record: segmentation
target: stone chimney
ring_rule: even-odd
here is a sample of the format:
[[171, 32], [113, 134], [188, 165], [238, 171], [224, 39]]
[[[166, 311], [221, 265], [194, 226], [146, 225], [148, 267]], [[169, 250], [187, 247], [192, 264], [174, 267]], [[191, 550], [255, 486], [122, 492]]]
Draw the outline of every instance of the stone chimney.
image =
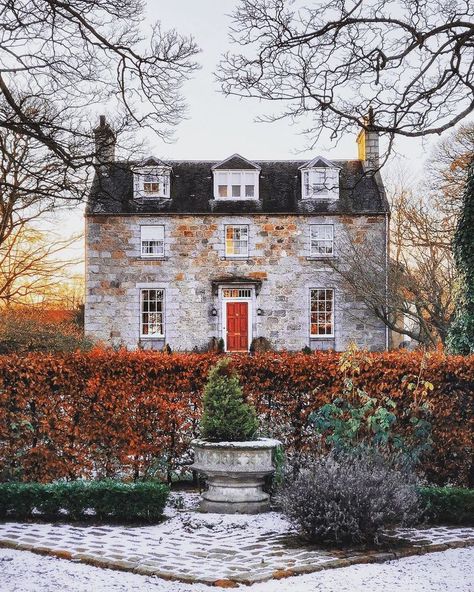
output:
[[363, 121], [364, 127], [359, 133], [357, 138], [358, 150], [358, 156], [359, 160], [363, 161], [364, 167], [369, 170], [376, 170], [380, 167], [379, 156], [379, 133], [373, 129], [374, 123], [374, 116], [372, 107], [370, 107], [368, 115], [364, 117]]
[[115, 154], [116, 136], [110, 125], [106, 121], [105, 115], [100, 115], [99, 124], [94, 130], [95, 146], [95, 158], [97, 163], [102, 164], [110, 163], [115, 161]]

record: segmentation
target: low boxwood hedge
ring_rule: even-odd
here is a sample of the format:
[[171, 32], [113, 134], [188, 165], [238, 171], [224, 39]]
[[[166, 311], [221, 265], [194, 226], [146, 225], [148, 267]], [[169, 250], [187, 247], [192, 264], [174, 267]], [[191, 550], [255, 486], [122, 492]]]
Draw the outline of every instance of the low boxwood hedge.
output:
[[470, 525], [474, 524], [474, 489], [451, 487], [424, 487], [419, 490], [425, 509], [426, 516], [430, 522], [438, 523], [459, 524], [463, 524]]
[[66, 518], [72, 520], [96, 519], [102, 521], [112, 520], [121, 521], [156, 521], [161, 519], [170, 489], [164, 484], [153, 482], [145, 482], [127, 483], [115, 481], [75, 481], [46, 484], [10, 482], [0, 484], [0, 517], [5, 518], [27, 519], [36, 516], [49, 519]]

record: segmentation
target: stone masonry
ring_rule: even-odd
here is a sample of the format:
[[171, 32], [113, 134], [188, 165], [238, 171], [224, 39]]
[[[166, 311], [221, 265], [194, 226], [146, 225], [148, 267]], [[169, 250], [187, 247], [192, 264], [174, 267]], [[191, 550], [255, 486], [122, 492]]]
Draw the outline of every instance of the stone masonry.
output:
[[[87, 334], [95, 339], [133, 349], [139, 347], [159, 349], [167, 342], [174, 351], [205, 350], [211, 339], [222, 337], [222, 293], [212, 281], [229, 277], [241, 277], [247, 280], [252, 289], [251, 323], [253, 337], [266, 337], [276, 349], [297, 350], [309, 345], [312, 349], [345, 349], [351, 340], [369, 350], [383, 350], [386, 342], [386, 331], [382, 322], [377, 319], [343, 287], [340, 276], [327, 260], [310, 257], [310, 225], [315, 223], [334, 224], [335, 254], [337, 258], [344, 240], [350, 235], [357, 243], [368, 235], [382, 257], [385, 250], [385, 217], [381, 215], [362, 215], [260, 214], [160, 213], [154, 214], [93, 214], [86, 217], [86, 300], [85, 321]], [[310, 338], [310, 288], [334, 288], [335, 294], [335, 339]], [[164, 339], [140, 339], [140, 288], [159, 288], [165, 290]], [[165, 253], [163, 258], [145, 259], [140, 257], [140, 224], [163, 224], [165, 228]], [[249, 258], [225, 258], [224, 228], [226, 224], [249, 224]]]

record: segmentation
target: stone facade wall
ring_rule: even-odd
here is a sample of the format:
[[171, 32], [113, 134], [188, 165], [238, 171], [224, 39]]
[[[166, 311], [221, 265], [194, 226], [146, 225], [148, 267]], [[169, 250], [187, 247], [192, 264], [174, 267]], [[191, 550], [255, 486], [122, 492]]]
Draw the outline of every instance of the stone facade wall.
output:
[[[205, 349], [213, 337], [222, 338], [223, 307], [221, 291], [211, 284], [212, 280], [226, 276], [245, 277], [258, 283], [253, 287], [251, 307], [252, 337], [266, 337], [276, 349], [299, 350], [304, 347], [344, 350], [352, 339], [362, 347], [374, 350], [385, 349], [385, 326], [344, 289], [339, 275], [326, 261], [310, 257], [310, 224], [321, 223], [334, 224], [336, 257], [342, 253], [341, 245], [347, 236], [355, 237], [356, 243], [368, 235], [383, 261], [385, 244], [385, 220], [383, 216], [360, 216], [356, 217], [295, 215], [194, 215], [103, 215], [89, 216], [86, 221], [86, 300], [85, 321], [86, 333], [91, 337], [111, 344], [129, 347], [161, 348], [166, 341], [173, 350]], [[140, 339], [140, 288], [163, 288], [165, 292], [165, 339]], [[335, 292], [335, 339], [310, 339], [310, 288], [333, 288]], [[163, 224], [165, 228], [165, 254], [163, 259], [150, 260], [140, 258], [140, 224]], [[249, 259], [225, 258], [224, 228], [226, 224], [249, 224]]]

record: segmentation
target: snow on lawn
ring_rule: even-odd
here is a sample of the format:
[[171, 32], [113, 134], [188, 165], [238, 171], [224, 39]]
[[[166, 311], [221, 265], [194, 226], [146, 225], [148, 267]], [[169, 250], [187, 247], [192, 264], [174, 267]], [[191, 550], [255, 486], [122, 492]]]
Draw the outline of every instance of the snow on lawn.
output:
[[[250, 592], [457, 592], [474, 592], [474, 548], [464, 548], [402, 559], [383, 564], [357, 565], [302, 576], [241, 587]], [[203, 585], [188, 585], [135, 574], [98, 568], [65, 560], [9, 549], [0, 549], [0, 592], [209, 592], [213, 588]]]

